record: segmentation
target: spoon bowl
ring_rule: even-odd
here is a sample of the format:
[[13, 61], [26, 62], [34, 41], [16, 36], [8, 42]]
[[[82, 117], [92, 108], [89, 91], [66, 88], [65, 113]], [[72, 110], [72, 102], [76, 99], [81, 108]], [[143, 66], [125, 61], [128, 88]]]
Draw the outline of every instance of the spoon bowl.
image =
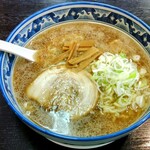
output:
[[35, 50], [27, 49], [27, 48], [16, 45], [9, 42], [8, 42], [1, 40], [0, 41], [0, 50], [5, 52], [13, 54], [24, 58], [30, 61], [34, 61], [33, 62], [35, 61], [35, 57], [34, 56], [37, 51]]

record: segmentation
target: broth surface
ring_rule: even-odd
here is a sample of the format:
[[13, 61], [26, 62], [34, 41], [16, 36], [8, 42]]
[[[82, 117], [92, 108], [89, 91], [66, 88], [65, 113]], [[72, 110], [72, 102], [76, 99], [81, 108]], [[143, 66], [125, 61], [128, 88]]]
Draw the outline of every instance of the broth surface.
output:
[[[90, 22], [82, 22], [70, 23], [58, 25], [44, 31], [32, 39], [27, 43], [26, 47], [37, 50], [40, 50], [37, 58], [40, 63], [36, 63], [30, 62], [22, 58], [18, 58], [14, 67], [13, 82], [14, 91], [16, 96], [17, 101], [22, 111], [33, 121], [48, 129], [52, 130], [54, 118], [52, 113], [50, 114], [49, 110], [46, 110], [35, 101], [29, 98], [26, 94], [26, 90], [27, 88], [39, 74], [51, 66], [51, 59], [58, 55], [62, 52], [62, 48], [64, 43], [70, 41], [74, 41], [78, 42], [84, 40], [93, 40], [95, 43], [95, 47], [99, 48], [103, 52], [110, 52], [114, 54], [123, 53], [127, 54], [127, 58], [131, 59], [135, 55], [140, 55], [140, 61], [136, 64], [138, 64], [137, 68], [145, 67], [147, 71], [145, 76], [150, 84], [150, 76], [149, 78], [150, 70], [150, 61], [149, 57], [140, 45], [131, 38], [126, 34], [116, 29], [103, 24], [98, 24]], [[127, 127], [133, 123], [142, 116], [149, 106], [149, 100], [144, 108], [137, 108], [136, 110], [128, 109], [120, 114], [119, 116], [116, 116], [112, 113], [102, 113], [96, 106], [87, 114], [77, 119], [71, 121], [67, 123], [60, 119], [61, 118], [57, 119], [62, 123], [59, 123], [58, 132], [62, 134], [77, 136], [91, 136], [104, 135], [110, 133], [115, 132]], [[89, 71], [87, 68], [85, 70]], [[63, 128], [63, 131], [60, 129]]]

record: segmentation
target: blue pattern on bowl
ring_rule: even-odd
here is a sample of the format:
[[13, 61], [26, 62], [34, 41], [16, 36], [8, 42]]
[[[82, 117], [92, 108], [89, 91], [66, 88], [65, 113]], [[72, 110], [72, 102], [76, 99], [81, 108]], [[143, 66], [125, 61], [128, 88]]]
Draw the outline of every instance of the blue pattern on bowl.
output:
[[51, 9], [46, 12], [46, 15], [44, 11], [44, 13], [39, 15], [40, 16], [36, 19], [35, 19], [25, 27], [24, 28], [20, 33], [15, 36], [12, 42], [13, 43], [15, 43], [19, 45], [24, 45], [25, 41], [26, 42], [33, 36], [42, 30], [43, 30], [48, 27], [49, 27], [58, 23], [67, 22], [65, 21], [85, 20], [89, 19], [91, 20], [105, 23], [116, 26], [121, 29], [127, 32], [138, 40], [146, 49], [150, 51], [150, 35], [147, 33], [145, 31], [141, 26], [134, 21], [122, 15], [121, 13], [119, 14], [112, 10], [111, 11], [106, 9], [107, 10], [102, 10], [98, 8], [90, 8], [92, 6], [87, 6], [88, 8], [84, 7], [74, 8], [66, 8], [62, 10], [55, 10], [52, 12], [51, 13]]
[[[29, 17], [16, 27], [10, 35], [7, 40], [7, 41], [23, 46], [32, 38], [37, 34], [42, 31], [58, 23], [63, 23], [68, 21], [83, 20], [89, 20], [108, 24], [109, 25], [114, 26], [120, 29], [134, 37], [146, 50], [150, 54], [150, 28], [142, 21], [140, 19], [125, 11], [115, 7], [103, 4], [98, 3], [86, 2], [78, 3], [70, 3], [62, 4], [46, 8], [36, 13]], [[0, 79], [2, 92], [7, 102], [14, 111], [19, 117], [21, 119], [28, 125], [32, 128], [43, 134], [43, 133], [50, 137], [59, 141], [58, 137], [64, 140], [63, 142], [68, 142], [65, 140], [70, 140], [72, 144], [76, 144], [72, 141], [96, 141], [94, 144], [96, 143], [103, 143], [112, 141], [123, 136], [129, 132], [136, 128], [143, 123], [148, 119], [148, 111], [143, 118], [135, 124], [128, 128], [113, 134], [97, 137], [87, 138], [65, 137], [61, 135], [53, 133], [45, 129], [39, 127], [32, 122], [30, 122], [24, 115], [23, 117], [21, 113], [13, 95], [12, 80], [11, 75], [13, 70], [13, 66], [15, 61], [16, 56], [9, 54], [3, 54], [1, 51], [0, 56], [1, 65], [0, 67], [1, 71], [1, 75]], [[89, 145], [93, 145], [93, 142], [89, 142]], [[101, 142], [98, 140], [102, 140]], [[78, 143], [80, 146], [80, 142]]]

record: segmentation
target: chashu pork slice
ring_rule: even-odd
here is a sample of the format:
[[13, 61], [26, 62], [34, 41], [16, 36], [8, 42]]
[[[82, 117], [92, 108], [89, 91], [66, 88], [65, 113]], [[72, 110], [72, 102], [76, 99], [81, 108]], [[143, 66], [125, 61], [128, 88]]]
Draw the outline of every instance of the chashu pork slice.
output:
[[47, 70], [43, 72], [28, 86], [27, 91], [27, 96], [31, 99], [36, 101], [43, 107], [48, 110], [63, 111], [69, 112], [70, 115], [72, 119], [78, 118], [88, 113], [92, 109], [95, 107], [97, 100], [98, 95], [98, 91], [96, 86], [94, 82], [92, 81], [91, 76], [88, 72], [84, 71], [78, 72], [77, 73], [70, 70], [64, 67], [60, 67], [60, 68], [53, 67], [53, 68]]

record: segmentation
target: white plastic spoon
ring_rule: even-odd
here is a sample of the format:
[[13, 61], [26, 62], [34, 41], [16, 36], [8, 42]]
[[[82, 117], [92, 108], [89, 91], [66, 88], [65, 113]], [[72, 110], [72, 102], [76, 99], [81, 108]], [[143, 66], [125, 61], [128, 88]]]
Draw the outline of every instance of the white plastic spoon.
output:
[[35, 60], [34, 56], [37, 51], [35, 50], [27, 49], [27, 48], [16, 45], [2, 40], [0, 40], [0, 50], [5, 52], [13, 54], [24, 58], [30, 61], [35, 61]]

